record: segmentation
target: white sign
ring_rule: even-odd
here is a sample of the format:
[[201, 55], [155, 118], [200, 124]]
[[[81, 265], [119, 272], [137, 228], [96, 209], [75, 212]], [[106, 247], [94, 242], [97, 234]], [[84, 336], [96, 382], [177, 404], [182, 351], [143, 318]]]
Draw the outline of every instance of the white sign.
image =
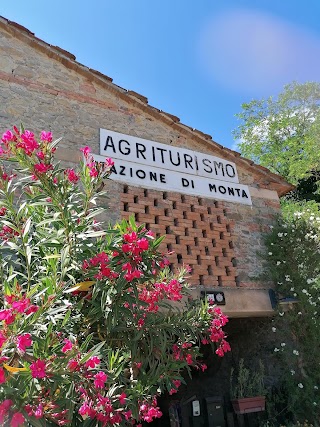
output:
[[[205, 178], [159, 168], [157, 167], [141, 165], [136, 163], [130, 162], [124, 160], [114, 159], [114, 165], [112, 169], [112, 173], [110, 179], [135, 186], [146, 188], [157, 189], [161, 191], [172, 191], [184, 194], [194, 195], [209, 198], [218, 199], [250, 205], [252, 204], [248, 186], [235, 183], [229, 183], [225, 181]], [[101, 162], [105, 162], [106, 157], [93, 154], [94, 161]]]
[[220, 158], [182, 148], [175, 147], [103, 129], [100, 129], [100, 155], [94, 155], [94, 159], [99, 162], [104, 162], [106, 157], [110, 157], [115, 161], [110, 179], [132, 185], [141, 187], [157, 189], [163, 191], [172, 191], [209, 198], [218, 199], [250, 205], [252, 204], [248, 186], [240, 184], [235, 164]]
[[220, 158], [182, 148], [175, 147], [168, 145], [128, 135], [118, 133], [110, 130], [100, 129], [100, 154], [114, 159], [118, 159], [178, 172], [182, 172], [186, 174], [196, 175], [212, 179], [217, 179], [225, 181], [238, 183], [239, 181], [235, 164], [227, 161]]

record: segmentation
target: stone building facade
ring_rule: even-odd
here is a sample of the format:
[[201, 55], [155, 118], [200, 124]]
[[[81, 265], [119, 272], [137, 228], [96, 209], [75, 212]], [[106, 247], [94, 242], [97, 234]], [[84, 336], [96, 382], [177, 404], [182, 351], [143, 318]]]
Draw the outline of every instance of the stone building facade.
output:
[[[114, 84], [110, 78], [77, 62], [73, 55], [58, 47], [47, 44], [25, 28], [4, 18], [0, 18], [0, 133], [22, 122], [26, 128], [36, 132], [51, 130], [55, 137], [63, 137], [58, 153], [58, 158], [71, 168], [79, 162], [80, 155], [79, 148], [88, 145], [96, 155], [101, 155], [100, 142], [100, 129], [116, 132], [125, 139], [136, 138], [145, 145], [162, 144], [169, 148], [195, 154], [200, 158], [213, 156], [228, 164], [235, 165], [239, 182], [230, 183], [246, 189], [250, 203], [240, 203], [221, 194], [216, 198], [212, 195], [196, 194], [196, 190], [180, 192], [168, 188], [133, 183], [129, 175], [124, 183], [109, 179], [107, 184], [108, 196], [103, 202], [109, 208], [106, 220], [113, 222], [134, 215], [137, 223], [144, 223], [158, 235], [166, 235], [161, 250], [171, 252], [170, 261], [173, 270], [187, 263], [193, 268], [190, 280], [195, 298], [200, 298], [201, 291], [224, 293], [225, 301], [224, 311], [232, 318], [251, 318], [271, 316], [273, 312], [268, 292], [271, 285], [267, 278], [263, 278], [264, 267], [262, 259], [258, 254], [264, 251], [264, 236], [269, 230], [279, 211], [279, 197], [291, 190], [291, 186], [281, 177], [213, 141], [211, 136], [181, 123], [179, 118], [149, 105], [147, 98], [132, 91], [124, 89]], [[216, 389], [223, 395], [223, 387], [217, 385], [227, 371], [223, 371], [216, 381], [206, 377], [201, 379], [198, 393], [205, 392], [204, 382], [208, 382], [208, 390]], [[236, 339], [231, 327], [230, 336], [238, 350], [233, 353], [241, 355], [241, 337]], [[229, 186], [228, 180], [221, 180], [216, 185]], [[248, 333], [247, 323], [242, 323], [245, 327], [247, 341]], [[166, 169], [168, 177], [174, 172]]]

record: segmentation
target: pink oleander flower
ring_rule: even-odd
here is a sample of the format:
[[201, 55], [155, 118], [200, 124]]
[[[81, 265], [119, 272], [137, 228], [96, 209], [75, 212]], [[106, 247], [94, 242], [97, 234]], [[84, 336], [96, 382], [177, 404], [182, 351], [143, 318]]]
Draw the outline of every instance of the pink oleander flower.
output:
[[43, 160], [45, 158], [45, 154], [41, 151], [38, 151], [36, 154], [39, 159]]
[[91, 166], [89, 174], [91, 178], [92, 177], [97, 177], [98, 175], [98, 170], [96, 168], [92, 167]]
[[77, 183], [79, 181], [79, 177], [75, 172], [73, 169], [67, 169], [65, 172], [66, 176], [67, 174], [67, 180], [68, 178], [69, 182], [73, 183]]
[[15, 315], [13, 314], [13, 310], [11, 309], [5, 309], [0, 311], [0, 321], [3, 320], [8, 325], [13, 323], [15, 319]]
[[8, 130], [2, 135], [2, 137], [1, 141], [5, 143], [12, 142], [10, 141], [14, 141], [16, 140], [16, 136], [14, 135], [12, 131]]
[[35, 417], [35, 418], [39, 419], [43, 417], [44, 412], [43, 407], [43, 405], [40, 403], [36, 409], [33, 413], [33, 414]]
[[12, 304], [12, 308], [16, 311], [20, 313], [26, 312], [25, 311], [30, 305], [30, 299], [24, 297], [18, 301], [14, 301]]
[[62, 341], [66, 344], [62, 347], [61, 351], [64, 353], [65, 353], [71, 350], [73, 345], [71, 341], [67, 339], [65, 339]]
[[32, 304], [25, 310], [25, 314], [28, 315], [32, 313], [34, 313], [38, 311], [39, 308], [40, 307], [33, 304]]
[[31, 131], [25, 130], [21, 135], [21, 139], [22, 141], [17, 144], [17, 147], [22, 148], [26, 154], [30, 156], [32, 152], [39, 148], [39, 144], [37, 142], [34, 137], [34, 135]]
[[187, 354], [186, 357], [186, 361], [188, 365], [191, 365], [193, 362], [192, 356], [191, 354]]
[[128, 421], [132, 416], [132, 411], [130, 410], [123, 413], [123, 414], [126, 420]]
[[30, 365], [30, 367], [31, 373], [33, 378], [44, 378], [47, 376], [46, 371], [46, 362], [42, 360], [38, 359]]
[[95, 368], [96, 365], [100, 364], [100, 358], [96, 356], [91, 357], [85, 364], [85, 367], [90, 368]]
[[48, 142], [52, 142], [52, 133], [50, 132], [42, 131], [40, 137], [41, 141]]
[[16, 427], [23, 426], [25, 421], [26, 421], [25, 418], [21, 412], [15, 412], [11, 420], [10, 427]]
[[52, 169], [52, 165], [50, 164], [39, 163], [39, 164], [34, 165], [34, 168], [35, 172], [39, 174], [43, 174], [47, 172]]
[[4, 424], [4, 420], [6, 415], [13, 404], [12, 400], [8, 399], [5, 399], [0, 405], [0, 425], [2, 425]]
[[91, 151], [91, 148], [87, 146], [84, 146], [86, 147], [80, 149], [80, 150], [86, 158], [87, 157], [88, 157]]
[[137, 243], [138, 248], [144, 251], [148, 249], [149, 245], [149, 243], [147, 239], [146, 238], [142, 238], [138, 240]]
[[88, 415], [91, 409], [87, 403], [88, 402], [84, 402], [81, 406], [78, 411], [81, 416], [85, 416]]
[[96, 388], [104, 388], [106, 382], [108, 377], [102, 370], [95, 375], [94, 374], [95, 381], [94, 379], [94, 384]]
[[127, 397], [125, 393], [124, 392], [120, 394], [119, 398], [119, 402], [122, 406], [123, 405], [126, 403], [126, 397]]
[[78, 361], [74, 359], [71, 359], [68, 363], [68, 369], [73, 372], [81, 370], [80, 369], [80, 365]]
[[28, 347], [32, 345], [32, 343], [31, 334], [27, 333], [17, 337], [17, 346], [19, 350], [23, 353], [25, 352], [27, 346]]
[[2, 331], [0, 331], [0, 348], [2, 347], [5, 342], [7, 338], [6, 337]]
[[108, 167], [112, 167], [114, 164], [114, 162], [111, 158], [107, 158], [105, 161], [105, 165]]
[[0, 384], [2, 384], [6, 382], [5, 372], [3, 368], [0, 367]]

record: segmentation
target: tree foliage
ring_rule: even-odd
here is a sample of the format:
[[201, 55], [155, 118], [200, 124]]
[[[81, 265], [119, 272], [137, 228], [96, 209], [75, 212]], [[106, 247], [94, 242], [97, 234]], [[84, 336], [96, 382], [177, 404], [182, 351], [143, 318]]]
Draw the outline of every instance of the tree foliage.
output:
[[272, 171], [283, 176], [291, 183], [297, 184], [300, 179], [307, 177], [320, 170], [320, 84], [315, 82], [309, 82], [301, 84], [295, 82], [285, 86], [283, 91], [275, 98], [271, 97], [242, 104], [242, 112], [236, 115], [242, 122], [234, 132], [235, 137], [239, 140], [238, 146], [243, 155], [268, 168]]
[[173, 275], [170, 271], [167, 258], [158, 249], [163, 238], [155, 239], [152, 232], [134, 223], [124, 221], [109, 230], [95, 220], [104, 211], [98, 204], [103, 181], [108, 178], [113, 162], [108, 158], [104, 164], [94, 162], [88, 147], [82, 148], [83, 156], [79, 170], [63, 168], [52, 159], [59, 140], [52, 141], [51, 132], [42, 132], [39, 141], [31, 131], [14, 129], [3, 134], [1, 147], [0, 192], [0, 278], [0, 321], [2, 325], [0, 332], [0, 424], [15, 427], [24, 425], [41, 426], [62, 425], [83, 426], [140, 425], [161, 416], [156, 397], [165, 392], [175, 393], [183, 380], [182, 372], [207, 368], [200, 362], [200, 343], [211, 345], [220, 357], [230, 348], [222, 331], [227, 319], [220, 311], [203, 301], [191, 299], [185, 279], [186, 268]]
[[303, 422], [306, 418], [315, 425], [319, 425], [320, 413], [320, 365], [319, 360], [320, 342], [320, 218], [318, 210], [301, 209], [294, 212], [287, 210], [286, 215], [272, 231], [267, 239], [267, 243], [269, 251], [268, 256], [270, 268], [269, 274], [275, 283], [278, 300], [278, 314], [274, 320], [271, 333], [274, 339], [274, 356], [280, 359], [282, 369], [281, 384], [285, 397], [281, 415], [289, 420], [293, 420]]

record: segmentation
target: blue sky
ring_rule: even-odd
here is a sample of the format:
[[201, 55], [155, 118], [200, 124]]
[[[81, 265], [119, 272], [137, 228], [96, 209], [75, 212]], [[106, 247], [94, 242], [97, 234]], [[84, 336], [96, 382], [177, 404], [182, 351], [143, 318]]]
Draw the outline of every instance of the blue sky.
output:
[[282, 0], [197, 0], [90, 0], [57, 0], [53, 1], [33, 0], [8, 0], [1, 2], [0, 11], [1, 15], [26, 27], [48, 43], [59, 46], [76, 55], [78, 61], [113, 78], [115, 83], [123, 87], [140, 93], [147, 97], [151, 105], [178, 116], [182, 122], [213, 136], [214, 140], [225, 146], [232, 147], [234, 143], [231, 132], [237, 125], [235, 114], [241, 110], [241, 104], [255, 98], [277, 95], [285, 84], [295, 80], [299, 82], [320, 80], [320, 1]]

